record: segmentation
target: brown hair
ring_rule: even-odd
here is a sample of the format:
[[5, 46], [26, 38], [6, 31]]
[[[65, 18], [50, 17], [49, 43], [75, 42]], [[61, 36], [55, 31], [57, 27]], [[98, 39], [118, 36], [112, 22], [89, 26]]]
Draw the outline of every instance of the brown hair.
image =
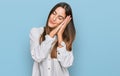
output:
[[[72, 49], [72, 44], [75, 38], [76, 31], [75, 30], [73, 19], [72, 13], [72, 9], [71, 9], [70, 5], [64, 2], [61, 2], [57, 4], [53, 7], [48, 16], [47, 22], [45, 28], [44, 26], [44, 31], [39, 40], [40, 43], [45, 40], [45, 35], [50, 33], [51, 29], [52, 30], [48, 25], [48, 20], [50, 16], [55, 10], [56, 8], [61, 7], [65, 9], [65, 12], [66, 16], [71, 15], [72, 20], [71, 18], [71, 20], [66, 27], [64, 32], [63, 33], [63, 40], [66, 44], [66, 49], [69, 51], [73, 50]], [[56, 42], [52, 50], [51, 54], [51, 58], [57, 58], [57, 50], [58, 42]]]

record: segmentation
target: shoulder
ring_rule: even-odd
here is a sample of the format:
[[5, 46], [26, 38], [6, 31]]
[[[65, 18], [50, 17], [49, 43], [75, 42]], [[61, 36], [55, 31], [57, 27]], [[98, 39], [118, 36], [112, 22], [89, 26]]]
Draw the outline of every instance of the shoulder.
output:
[[44, 30], [44, 27], [33, 27], [30, 31], [31, 34], [42, 34]]
[[29, 34], [31, 38], [35, 38], [36, 39], [40, 37], [40, 36], [44, 31], [44, 27], [38, 27], [40, 28], [36, 27], [34, 27], [30, 30], [30, 34]]

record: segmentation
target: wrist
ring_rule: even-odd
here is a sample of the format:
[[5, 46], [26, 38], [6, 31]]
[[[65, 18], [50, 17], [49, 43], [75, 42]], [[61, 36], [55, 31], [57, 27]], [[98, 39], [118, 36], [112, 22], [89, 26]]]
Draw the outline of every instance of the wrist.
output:
[[51, 33], [49, 33], [49, 36], [53, 38], [55, 36]]
[[62, 36], [58, 36], [58, 43], [61, 43], [63, 40]]
[[60, 47], [60, 48], [64, 46], [60, 45], [62, 44], [58, 42], [58, 47]]
[[58, 37], [62, 38], [62, 34], [58, 33], [58, 35], [57, 33]]

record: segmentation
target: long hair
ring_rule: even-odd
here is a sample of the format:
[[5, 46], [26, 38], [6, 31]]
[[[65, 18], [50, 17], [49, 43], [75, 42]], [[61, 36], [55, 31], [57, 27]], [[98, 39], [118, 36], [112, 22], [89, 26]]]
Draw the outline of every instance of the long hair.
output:
[[[62, 36], [63, 38], [63, 40], [66, 44], [66, 49], [69, 51], [73, 50], [72, 49], [72, 44], [75, 38], [76, 31], [75, 30], [73, 19], [72, 10], [69, 4], [68, 4], [64, 2], [59, 2], [61, 3], [56, 4], [51, 10], [49, 14], [47, 20], [45, 28], [44, 26], [44, 31], [39, 40], [40, 43], [45, 40], [45, 35], [50, 33], [52, 29], [48, 26], [48, 22], [50, 15], [57, 9], [55, 8], [61, 7], [65, 9], [65, 12], [66, 16], [70, 15], [72, 19], [71, 20], [66, 27], [64, 31]], [[51, 58], [57, 58], [57, 52], [58, 42], [56, 42], [52, 49], [51, 56]]]

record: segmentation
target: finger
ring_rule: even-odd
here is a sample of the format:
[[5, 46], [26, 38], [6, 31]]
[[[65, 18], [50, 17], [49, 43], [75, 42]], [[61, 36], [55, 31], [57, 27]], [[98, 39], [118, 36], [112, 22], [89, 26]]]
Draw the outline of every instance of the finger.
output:
[[69, 18], [67, 22], [67, 25], [71, 20], [71, 18]]
[[59, 29], [61, 29], [61, 30], [65, 28], [71, 19], [70, 15], [66, 17], [64, 21], [60, 24]]
[[69, 16], [67, 16], [65, 20], [65, 22], [63, 27], [66, 27], [71, 20], [71, 17]]
[[64, 24], [66, 22], [63, 21], [57, 28], [56, 26], [56, 31], [58, 32]]
[[65, 21], [68, 22], [69, 22], [70, 19], [71, 21], [71, 16], [69, 16], [71, 15], [67, 16]]

